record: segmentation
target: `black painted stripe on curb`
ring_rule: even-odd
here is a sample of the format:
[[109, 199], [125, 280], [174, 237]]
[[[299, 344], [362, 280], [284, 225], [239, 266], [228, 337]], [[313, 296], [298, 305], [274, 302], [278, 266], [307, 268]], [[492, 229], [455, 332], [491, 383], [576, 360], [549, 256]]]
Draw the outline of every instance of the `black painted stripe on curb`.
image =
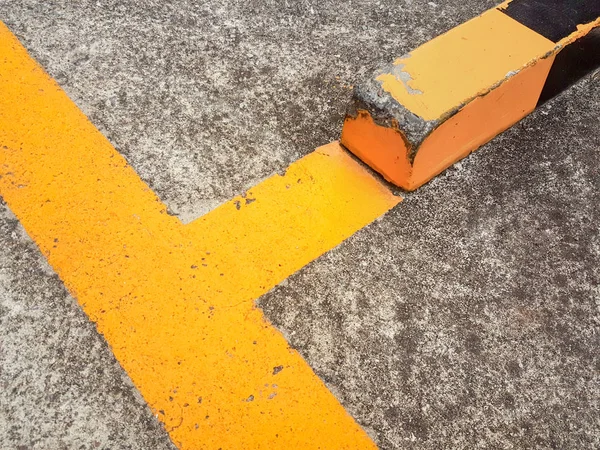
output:
[[582, 78], [596, 69], [600, 67], [600, 26], [592, 30], [584, 37], [568, 45], [558, 53], [555, 59], [545, 83], [538, 102], [538, 106], [557, 95]]
[[600, 15], [600, 0], [514, 0], [501, 10], [507, 15], [554, 42], [558, 42], [577, 30], [577, 25], [586, 24], [596, 20]]

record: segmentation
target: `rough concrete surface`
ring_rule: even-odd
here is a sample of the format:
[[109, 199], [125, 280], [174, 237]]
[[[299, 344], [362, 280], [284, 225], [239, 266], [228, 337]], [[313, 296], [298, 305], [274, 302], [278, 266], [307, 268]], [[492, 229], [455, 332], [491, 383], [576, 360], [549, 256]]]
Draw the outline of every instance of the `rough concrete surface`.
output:
[[[589, 78], [408, 198], [397, 208], [294, 276], [259, 301], [269, 319], [279, 327], [359, 422], [370, 431], [382, 448], [600, 448], [598, 356], [600, 262], [599, 215], [600, 81]], [[422, 0], [208, 2], [0, 0], [0, 17], [176, 215], [187, 222], [338, 136], [353, 85], [376, 67], [496, 4], [492, 1], [460, 0], [433, 3]], [[3, 205], [0, 221], [0, 448], [171, 448], [171, 444], [94, 329]]]

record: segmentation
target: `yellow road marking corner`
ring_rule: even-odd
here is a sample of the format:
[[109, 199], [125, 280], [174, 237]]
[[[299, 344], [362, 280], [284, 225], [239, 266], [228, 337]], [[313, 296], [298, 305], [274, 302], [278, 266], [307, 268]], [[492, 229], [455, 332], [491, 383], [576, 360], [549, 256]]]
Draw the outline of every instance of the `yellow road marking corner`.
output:
[[276, 329], [267, 323], [252, 301], [294, 272], [400, 202], [335, 143], [327, 145], [291, 165], [285, 176], [274, 176], [187, 226], [167, 214], [163, 204], [42, 68], [34, 62], [8, 29], [0, 24], [0, 194], [109, 343], [115, 355], [179, 448], [278, 449], [373, 449], [373, 443]]

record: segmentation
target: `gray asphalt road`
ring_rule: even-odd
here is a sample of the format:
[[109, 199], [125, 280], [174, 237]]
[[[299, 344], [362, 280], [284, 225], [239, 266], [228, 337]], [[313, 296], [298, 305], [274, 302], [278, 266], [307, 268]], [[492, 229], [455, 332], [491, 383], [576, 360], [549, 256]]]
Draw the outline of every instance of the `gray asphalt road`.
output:
[[[352, 414], [384, 449], [409, 448], [600, 448], [599, 326], [600, 282], [600, 162], [600, 77], [590, 77], [415, 193], [387, 215], [308, 266], [258, 301], [269, 319], [280, 328]], [[323, 144], [337, 138], [352, 85], [379, 63], [400, 55], [495, 4], [479, 0], [428, 2], [422, 0], [345, 2], [155, 2], [0, 0], [0, 17], [176, 215], [188, 222]], [[0, 206], [0, 448], [43, 449], [155, 449], [172, 448], [167, 437], [97, 333], [5, 206]]]

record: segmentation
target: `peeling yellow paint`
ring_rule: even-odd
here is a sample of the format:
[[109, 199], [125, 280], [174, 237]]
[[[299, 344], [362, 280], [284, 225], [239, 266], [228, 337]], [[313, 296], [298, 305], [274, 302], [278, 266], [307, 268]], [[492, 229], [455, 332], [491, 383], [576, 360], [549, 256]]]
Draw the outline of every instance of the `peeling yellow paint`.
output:
[[396, 70], [376, 77], [383, 87], [393, 98], [410, 111], [425, 120], [439, 120], [470, 100], [487, 92], [504, 79], [511, 72], [518, 71], [554, 49], [555, 44], [532, 30], [525, 27], [497, 9], [492, 9], [422, 45], [406, 57], [399, 58], [393, 64], [401, 69], [403, 76], [399, 78]]
[[395, 205], [400, 201], [333, 142], [291, 165], [284, 177], [276, 175], [186, 227], [166, 213], [164, 205], [61, 90], [30, 57], [6, 27], [0, 23], [0, 194], [111, 346], [114, 354], [181, 449], [317, 449], [374, 449], [374, 445], [300, 357], [252, 304], [255, 298]]
[[560, 40], [557, 44], [557, 50], [566, 46], [586, 35], [595, 28], [600, 27], [600, 17], [595, 20], [589, 23], [585, 24], [578, 24], [575, 31], [569, 35]]

